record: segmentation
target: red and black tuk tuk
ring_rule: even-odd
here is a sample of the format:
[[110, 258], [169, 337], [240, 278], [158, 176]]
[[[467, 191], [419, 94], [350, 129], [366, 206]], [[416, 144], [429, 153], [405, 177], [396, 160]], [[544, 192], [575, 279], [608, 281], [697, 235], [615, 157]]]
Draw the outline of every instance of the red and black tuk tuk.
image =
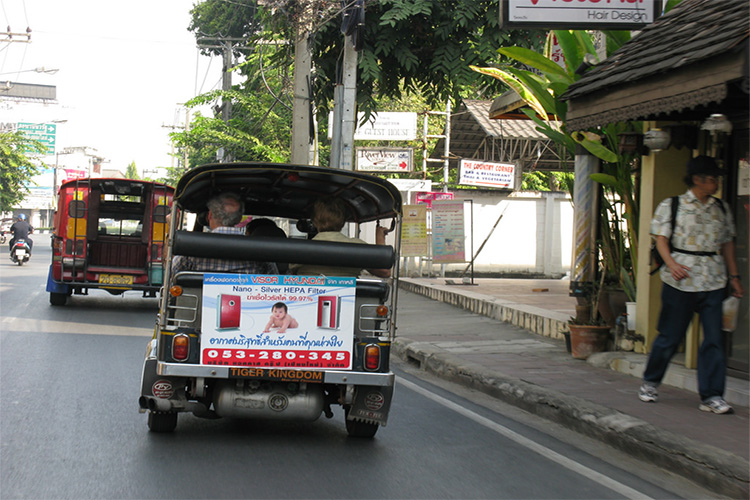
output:
[[80, 178], [64, 182], [59, 189], [57, 210], [54, 219], [54, 232], [52, 236], [52, 257], [47, 286], [51, 305], [64, 306], [71, 294], [88, 295], [88, 289], [102, 289], [116, 296], [130, 290], [142, 291], [144, 297], [155, 297], [162, 285], [163, 275], [163, 253], [168, 232], [168, 217], [175, 189], [162, 183], [138, 180], [109, 178]]

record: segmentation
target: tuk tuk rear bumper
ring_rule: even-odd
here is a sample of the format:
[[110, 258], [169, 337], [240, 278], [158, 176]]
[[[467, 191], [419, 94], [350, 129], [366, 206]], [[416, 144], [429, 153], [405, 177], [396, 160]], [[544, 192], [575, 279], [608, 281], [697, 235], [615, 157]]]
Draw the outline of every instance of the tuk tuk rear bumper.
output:
[[[229, 379], [238, 377], [232, 374], [232, 369], [237, 371], [238, 367], [203, 365], [190, 365], [174, 363], [158, 362], [155, 370], [159, 376], [172, 377]], [[320, 371], [323, 375], [322, 383], [331, 384], [361, 385], [374, 386], [393, 386], [395, 382], [395, 374], [391, 372], [383, 373], [358, 372], [335, 370]], [[309, 370], [263, 368], [267, 371], [279, 371], [300, 373], [309, 373]], [[300, 375], [299, 381], [306, 381]]]

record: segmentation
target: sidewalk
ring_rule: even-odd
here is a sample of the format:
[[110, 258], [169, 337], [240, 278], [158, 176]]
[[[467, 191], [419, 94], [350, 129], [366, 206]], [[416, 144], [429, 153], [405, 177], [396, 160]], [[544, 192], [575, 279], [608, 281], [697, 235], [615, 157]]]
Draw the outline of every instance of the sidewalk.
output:
[[405, 328], [408, 321], [400, 312], [398, 336], [393, 348], [397, 355], [439, 376], [485, 392], [524, 409], [606, 442], [646, 461], [687, 477], [720, 495], [748, 499], [750, 479], [750, 422], [748, 408], [748, 381], [728, 378], [725, 397], [735, 408], [734, 415], [716, 415], [699, 411], [695, 372], [673, 363], [659, 391], [661, 400], [655, 404], [642, 403], [636, 396], [647, 356], [630, 352], [612, 352], [595, 354], [585, 361], [575, 359], [567, 352], [562, 334], [575, 308], [575, 299], [568, 296], [568, 280], [474, 279], [474, 285], [463, 284], [460, 278], [401, 278], [400, 294], [413, 293], [465, 309], [460, 311], [426, 301], [423, 313], [441, 317], [445, 328], [420, 334], [417, 328]]

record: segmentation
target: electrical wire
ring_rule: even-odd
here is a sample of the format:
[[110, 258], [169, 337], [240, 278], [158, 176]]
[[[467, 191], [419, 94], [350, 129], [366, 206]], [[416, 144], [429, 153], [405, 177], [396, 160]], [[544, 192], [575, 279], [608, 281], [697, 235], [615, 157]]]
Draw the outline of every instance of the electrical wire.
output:
[[[203, 93], [203, 89], [207, 80], [212, 63], [214, 59], [213, 53], [209, 57], [209, 63], [199, 90], [195, 95], [199, 95]], [[200, 49], [197, 50], [196, 67], [196, 82], [197, 80], [197, 71], [198, 63], [200, 55]]]
[[[264, 45], [260, 44], [258, 49], [259, 65], [259, 69], [261, 77], [266, 88], [270, 94], [271, 94], [275, 101], [272, 107], [277, 103], [282, 104], [287, 110], [292, 111], [292, 108], [282, 101], [275, 93], [271, 88], [266, 78], [265, 73], [265, 69], [263, 63], [263, 46]], [[266, 114], [270, 113], [271, 109], [269, 109]]]
[[26, 1], [24, 0], [22, 2], [24, 14], [24, 16], [26, 23], [27, 27], [29, 27], [30, 26], [28, 18], [28, 16], [26, 8]]

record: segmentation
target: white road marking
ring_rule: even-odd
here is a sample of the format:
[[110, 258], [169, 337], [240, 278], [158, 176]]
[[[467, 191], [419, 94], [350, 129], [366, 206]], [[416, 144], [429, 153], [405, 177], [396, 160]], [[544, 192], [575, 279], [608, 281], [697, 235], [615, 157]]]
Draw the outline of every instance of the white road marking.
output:
[[406, 387], [488, 428], [526, 448], [578, 474], [630, 499], [651, 499], [645, 494], [627, 486], [562, 455], [511, 430], [432, 392], [402, 378], [399, 378], [397, 383]]
[[99, 325], [99, 328], [88, 328], [85, 332], [79, 323], [72, 321], [60, 321], [41, 319], [10, 317], [3, 317], [1, 322], [5, 328], [12, 329], [11, 324], [21, 320], [24, 323], [19, 324], [24, 332], [53, 333], [95, 335], [127, 336], [144, 337], [150, 338], [153, 335], [154, 327], [134, 327], [123, 325]]

